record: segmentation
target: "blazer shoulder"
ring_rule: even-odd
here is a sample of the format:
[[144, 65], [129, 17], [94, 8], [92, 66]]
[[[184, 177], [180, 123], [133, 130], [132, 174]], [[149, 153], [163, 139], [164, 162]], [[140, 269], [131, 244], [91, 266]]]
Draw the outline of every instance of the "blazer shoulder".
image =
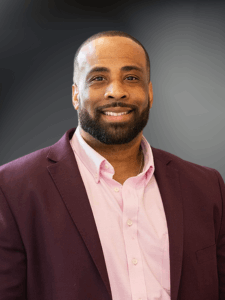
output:
[[166, 163], [167, 165], [169, 164], [176, 169], [183, 175], [186, 177], [198, 179], [196, 178], [204, 178], [211, 181], [212, 177], [217, 180], [218, 175], [222, 178], [220, 174], [216, 169], [209, 167], [200, 165], [189, 161], [182, 158], [178, 156], [161, 149], [153, 148], [153, 151], [154, 159], [160, 160], [162, 162]]
[[49, 146], [35, 151], [23, 156], [9, 162], [1, 166], [0, 167], [0, 185], [4, 185], [4, 183], [8, 183], [13, 182], [15, 183], [15, 180], [19, 180], [26, 179], [28, 180], [31, 175], [35, 172], [36, 175], [38, 175], [38, 172], [47, 166], [47, 159], [46, 159], [49, 152], [51, 146]]

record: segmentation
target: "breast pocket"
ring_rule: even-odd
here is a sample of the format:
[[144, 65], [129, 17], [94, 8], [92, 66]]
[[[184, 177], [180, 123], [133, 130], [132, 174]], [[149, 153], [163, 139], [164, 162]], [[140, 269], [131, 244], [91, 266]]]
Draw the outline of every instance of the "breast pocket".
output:
[[196, 270], [197, 272], [198, 277], [199, 293], [201, 294], [201, 298], [198, 299], [207, 299], [211, 300], [218, 299], [218, 285], [219, 287], [218, 280], [217, 262], [216, 251], [216, 244], [214, 244], [210, 246], [196, 251], [196, 256], [198, 267]]
[[198, 263], [200, 263], [200, 264], [213, 259], [216, 259], [216, 244], [213, 244], [213, 245], [196, 251], [196, 255]]

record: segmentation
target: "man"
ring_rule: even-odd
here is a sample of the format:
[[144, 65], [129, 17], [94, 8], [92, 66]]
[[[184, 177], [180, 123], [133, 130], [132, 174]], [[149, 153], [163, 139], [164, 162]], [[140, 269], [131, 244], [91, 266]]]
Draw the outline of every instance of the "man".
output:
[[153, 100], [153, 91], [150, 79], [150, 65], [148, 55], [143, 46], [134, 38], [124, 32], [110, 31], [94, 35], [82, 44], [75, 57], [74, 80], [72, 95], [73, 104], [78, 113], [79, 127], [70, 130], [54, 145], [37, 151], [0, 167], [0, 300], [29, 299], [40, 300], [104, 300], [218, 300], [225, 299], [225, 191], [223, 179], [218, 171], [185, 161], [167, 152], [151, 147], [143, 135], [143, 130], [147, 123]]

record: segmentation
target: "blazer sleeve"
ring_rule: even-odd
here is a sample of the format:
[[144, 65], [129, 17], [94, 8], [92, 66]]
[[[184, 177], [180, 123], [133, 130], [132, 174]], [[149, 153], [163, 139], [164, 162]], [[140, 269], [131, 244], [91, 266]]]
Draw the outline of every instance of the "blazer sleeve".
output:
[[10, 208], [4, 195], [0, 187], [0, 300], [23, 300], [27, 299], [26, 294], [26, 256], [25, 251], [19, 231], [16, 223]]
[[225, 185], [221, 175], [220, 174], [217, 170], [214, 170], [217, 176], [221, 195], [222, 207], [222, 216], [220, 229], [218, 238], [217, 243], [217, 264], [218, 268], [219, 288], [219, 300], [225, 300]]

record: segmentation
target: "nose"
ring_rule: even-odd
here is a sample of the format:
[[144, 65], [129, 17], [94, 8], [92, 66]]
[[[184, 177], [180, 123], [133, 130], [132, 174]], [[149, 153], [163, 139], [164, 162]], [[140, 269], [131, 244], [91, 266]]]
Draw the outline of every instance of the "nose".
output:
[[128, 98], [129, 94], [125, 89], [123, 85], [118, 81], [114, 81], [108, 86], [106, 91], [105, 94], [105, 98], [108, 99], [108, 98], [118, 100], [123, 98], [124, 99]]

